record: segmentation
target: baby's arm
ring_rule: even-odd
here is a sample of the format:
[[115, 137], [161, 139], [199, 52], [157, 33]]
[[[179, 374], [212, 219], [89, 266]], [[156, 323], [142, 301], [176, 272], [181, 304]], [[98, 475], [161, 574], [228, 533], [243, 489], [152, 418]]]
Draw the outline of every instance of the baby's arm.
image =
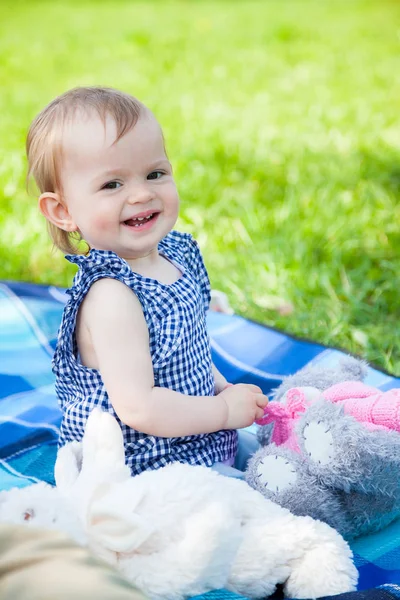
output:
[[222, 392], [226, 387], [230, 385], [224, 376], [220, 372], [216, 367], [213, 363], [212, 367], [215, 384], [215, 393], [218, 394]]
[[164, 437], [175, 437], [217, 431], [221, 429], [245, 427], [261, 416], [267, 400], [256, 386], [241, 385], [229, 387], [216, 397], [199, 397], [187, 396], [169, 389], [155, 386], [149, 346], [148, 328], [139, 302], [135, 294], [121, 282], [111, 279], [102, 279], [93, 284], [82, 306], [81, 325], [87, 327], [96, 358], [96, 361], [111, 402], [119, 418], [130, 427], [148, 434]]

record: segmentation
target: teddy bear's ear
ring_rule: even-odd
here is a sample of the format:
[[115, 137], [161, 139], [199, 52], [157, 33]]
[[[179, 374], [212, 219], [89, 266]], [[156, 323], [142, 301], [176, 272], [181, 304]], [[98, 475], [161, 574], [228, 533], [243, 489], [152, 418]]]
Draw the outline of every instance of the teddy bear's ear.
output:
[[88, 506], [86, 527], [88, 535], [106, 549], [116, 552], [130, 553], [138, 549], [150, 536], [154, 531], [152, 524], [143, 516], [135, 512], [135, 502], [129, 503], [129, 499], [114, 488], [106, 491], [102, 488], [95, 493]]

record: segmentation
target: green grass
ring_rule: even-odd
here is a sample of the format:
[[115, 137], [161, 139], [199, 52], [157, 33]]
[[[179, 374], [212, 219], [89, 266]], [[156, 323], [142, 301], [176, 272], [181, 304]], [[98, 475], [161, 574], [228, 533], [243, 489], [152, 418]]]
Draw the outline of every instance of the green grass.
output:
[[[48, 2], [2, 1], [0, 31], [0, 194], [1, 200], [0, 277], [69, 285], [74, 269], [58, 254], [52, 254], [43, 220], [38, 214], [35, 198], [25, 194], [24, 137], [31, 119], [51, 99], [68, 88], [83, 84], [112, 85], [133, 93], [151, 107], [163, 125], [182, 200], [180, 228], [193, 233], [201, 243], [213, 286], [226, 292], [237, 312], [290, 332], [346, 348], [400, 375], [400, 101], [400, 5], [395, 1], [317, 0], [177, 2], [112, 0]], [[293, 314], [281, 316], [278, 309], [289, 300], [294, 306]]]

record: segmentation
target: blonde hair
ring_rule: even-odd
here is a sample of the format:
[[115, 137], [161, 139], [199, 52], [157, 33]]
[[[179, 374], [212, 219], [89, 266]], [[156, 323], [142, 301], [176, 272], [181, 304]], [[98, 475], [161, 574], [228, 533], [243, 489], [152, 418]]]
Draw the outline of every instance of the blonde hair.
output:
[[[87, 113], [93, 111], [99, 115], [105, 124], [107, 116], [111, 116], [115, 121], [117, 133], [116, 142], [132, 129], [145, 109], [144, 105], [131, 95], [111, 88], [99, 87], [79, 87], [68, 91], [56, 98], [42, 110], [32, 122], [28, 132], [26, 143], [26, 150], [28, 163], [27, 186], [33, 177], [41, 194], [47, 192], [53, 192], [62, 193], [60, 178], [60, 167], [62, 152], [62, 137], [64, 124], [75, 116], [77, 111], [83, 111]], [[66, 232], [48, 221], [48, 230], [55, 246], [67, 253], [80, 254], [76, 244], [82, 239], [78, 232]]]

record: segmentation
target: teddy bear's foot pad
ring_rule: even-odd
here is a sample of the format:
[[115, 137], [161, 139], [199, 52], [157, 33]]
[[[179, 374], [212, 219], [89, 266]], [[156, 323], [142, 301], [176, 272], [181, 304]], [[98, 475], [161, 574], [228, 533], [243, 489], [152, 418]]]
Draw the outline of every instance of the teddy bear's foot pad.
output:
[[329, 464], [335, 457], [333, 436], [329, 424], [323, 421], [311, 421], [305, 425], [303, 432], [304, 443], [304, 447], [310, 458], [313, 462], [323, 465]]
[[261, 484], [267, 490], [275, 494], [278, 494], [295, 485], [297, 481], [297, 475], [295, 467], [290, 461], [283, 457], [275, 455], [267, 455], [260, 461], [257, 467], [257, 476]]

